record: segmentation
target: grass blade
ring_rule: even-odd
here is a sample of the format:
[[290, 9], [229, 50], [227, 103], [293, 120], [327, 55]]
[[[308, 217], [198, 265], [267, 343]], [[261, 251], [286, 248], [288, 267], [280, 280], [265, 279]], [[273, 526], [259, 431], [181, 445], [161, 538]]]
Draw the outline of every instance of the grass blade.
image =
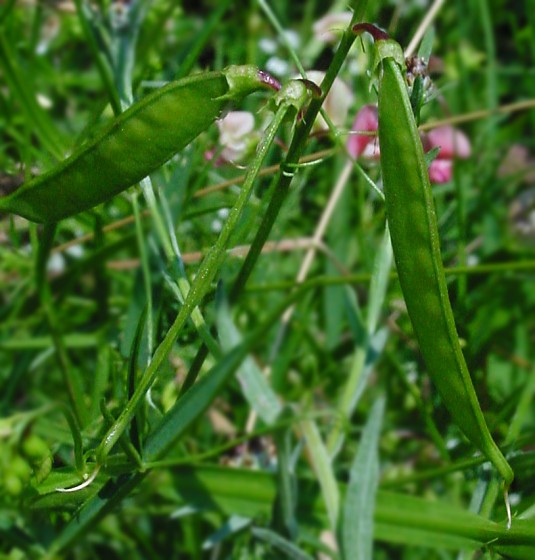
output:
[[246, 356], [250, 344], [243, 343], [228, 354], [204, 377], [182, 396], [168, 412], [158, 425], [147, 438], [143, 455], [144, 462], [152, 462], [163, 456], [178, 440], [195, 420], [200, 417], [220, 392], [222, 387], [230, 378]]
[[[261, 419], [268, 425], [273, 424], [281, 412], [282, 408], [277, 396], [272, 389], [267, 379], [255, 362], [251, 357], [247, 357], [238, 370], [237, 375], [241, 385], [244, 396]], [[232, 320], [228, 306], [225, 302], [221, 302], [218, 307], [217, 320], [220, 341], [223, 349], [227, 351], [242, 342], [242, 337]]]
[[[515, 519], [512, 527], [508, 530], [505, 523], [498, 524], [461, 508], [442, 502], [398, 493], [378, 490], [374, 517], [376, 538], [384, 542], [414, 545], [436, 549], [445, 548], [455, 550], [462, 548], [476, 549], [489, 543], [493, 546], [529, 546], [535, 554], [535, 526], [531, 520]], [[175, 489], [188, 505], [202, 510], [253, 517], [269, 517], [277, 489], [276, 475], [270, 473], [217, 466], [202, 466], [198, 467], [178, 467]], [[323, 497], [319, 492], [316, 482], [299, 480], [300, 496], [298, 514], [302, 525], [325, 523], [327, 518]], [[339, 485], [340, 491], [344, 491], [343, 485]]]
[[224, 540], [232, 536], [241, 531], [251, 523], [251, 519], [250, 518], [233, 515], [215, 532], [211, 535], [203, 542], [202, 547], [203, 550], [208, 550], [213, 548]]
[[379, 479], [379, 464], [378, 447], [385, 404], [384, 398], [382, 398], [377, 400], [373, 407], [363, 431], [359, 447], [350, 471], [350, 477], [346, 495], [341, 526], [341, 537], [342, 559], [347, 560], [355, 559], [364, 560], [373, 560], [373, 520], [376, 495]]
[[392, 248], [389, 231], [387, 226], [384, 233], [383, 239], [374, 263], [374, 269], [371, 282], [369, 304], [367, 316], [367, 330], [370, 336], [374, 334], [377, 328], [380, 313], [384, 305], [393, 256]]
[[332, 467], [331, 460], [320, 434], [316, 423], [311, 420], [306, 420], [300, 423], [306, 440], [306, 445], [309, 451], [309, 456], [320, 485], [328, 516], [330, 527], [334, 531], [337, 527], [340, 502], [339, 491]]
[[293, 540], [297, 538], [298, 533], [297, 510], [297, 484], [291, 454], [291, 432], [287, 429], [282, 429], [275, 433], [274, 438], [277, 450], [277, 493], [274, 511], [274, 524], [280, 533], [288, 536]]
[[254, 527], [251, 531], [253, 535], [271, 545], [271, 547], [279, 551], [287, 558], [294, 560], [313, 560], [311, 556], [302, 551], [298, 546], [270, 530], [262, 528]]

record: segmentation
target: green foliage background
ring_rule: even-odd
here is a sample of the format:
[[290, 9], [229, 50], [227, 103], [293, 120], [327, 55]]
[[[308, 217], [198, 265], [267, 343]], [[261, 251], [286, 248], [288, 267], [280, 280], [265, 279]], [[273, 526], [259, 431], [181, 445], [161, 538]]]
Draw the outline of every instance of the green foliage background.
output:
[[[465, 117], [459, 125], [472, 142], [472, 157], [455, 163], [453, 180], [435, 188], [444, 261], [464, 352], [491, 431], [508, 455], [517, 476], [510, 495], [514, 519], [509, 532], [498, 479], [460, 434], [427, 378], [384, 240], [384, 207], [378, 196], [354, 166], [317, 252], [305, 287], [297, 294], [290, 324], [282, 319], [309, 241], [349, 161], [344, 146], [356, 112], [377, 99], [369, 80], [369, 43], [356, 41], [339, 73], [355, 97], [338, 136], [313, 134], [302, 154], [316, 163], [298, 168], [269, 238], [277, 244], [258, 259], [243, 294], [227, 302], [244, 257], [230, 253], [200, 311], [219, 348], [200, 361], [201, 334], [192, 321], [181, 331], [141, 410], [92, 483], [78, 492], [58, 493], [96, 472], [94, 451], [129, 399], [130, 383], [137, 383], [181, 308], [176, 289], [177, 263], [170, 263], [159, 228], [177, 240], [189, 281], [194, 280], [199, 258], [212, 246], [243, 181], [243, 168], [206, 161], [205, 152], [221, 149], [214, 126], [152, 176], [161, 222], [137, 186], [95, 209], [59, 223], [45, 270], [39, 260], [46, 252], [46, 231], [17, 217], [2, 216], [0, 223], [0, 544], [1, 558], [321, 558], [492, 558], [531, 558], [535, 555], [534, 504], [534, 271], [535, 215], [534, 134], [535, 3], [473, 0], [446, 2], [433, 20], [436, 98], [423, 108], [422, 123]], [[161, 82], [234, 64], [257, 64], [284, 82], [298, 73], [292, 50], [306, 70], [328, 70], [337, 47], [314, 36], [313, 26], [327, 10], [338, 13], [348, 8], [344, 2], [261, 2], [83, 1], [8, 2], [0, 7], [0, 187], [5, 192], [29, 175], [45, 171], [107, 122], [131, 91], [136, 100]], [[431, 7], [430, 2], [368, 2], [364, 19], [381, 26], [406, 47]], [[253, 195], [232, 238], [232, 246], [248, 246], [254, 239], [272, 196], [272, 168], [258, 177]], [[239, 109], [254, 112], [258, 130], [270, 117], [267, 92], [249, 97]], [[264, 166], [277, 166], [285, 156], [294, 129], [286, 123]], [[274, 392], [275, 421], [252, 414]], [[371, 180], [381, 184], [377, 162], [361, 161]], [[195, 392], [183, 390], [197, 369], [205, 383]], [[237, 381], [234, 347], [249, 357]], [[168, 451], [149, 460], [149, 450], [169, 440]], [[258, 378], [269, 371], [267, 389]]]

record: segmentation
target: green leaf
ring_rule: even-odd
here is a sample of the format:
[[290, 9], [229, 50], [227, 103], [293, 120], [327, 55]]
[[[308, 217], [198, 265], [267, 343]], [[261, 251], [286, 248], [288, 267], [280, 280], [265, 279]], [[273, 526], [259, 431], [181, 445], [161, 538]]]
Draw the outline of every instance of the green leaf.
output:
[[287, 427], [276, 432], [274, 436], [277, 452], [277, 494], [273, 517], [274, 524], [280, 532], [288, 536], [292, 539], [297, 538], [298, 532], [297, 501], [297, 488], [298, 486], [295, 474], [295, 461], [292, 461], [291, 444], [291, 432]]
[[218, 530], [211, 535], [203, 542], [202, 547], [203, 550], [207, 550], [211, 549], [229, 537], [241, 531], [251, 523], [251, 519], [250, 518], [232, 515]]
[[382, 397], [374, 405], [364, 428], [358, 450], [350, 470], [350, 475], [341, 522], [341, 539], [342, 557], [346, 560], [357, 558], [361, 560], [373, 560], [373, 535], [375, 502], [379, 479], [379, 463], [378, 448], [382, 421], [384, 413], [385, 402]]
[[320, 485], [328, 516], [330, 527], [334, 531], [337, 527], [340, 502], [339, 491], [331, 462], [331, 459], [322, 439], [316, 423], [311, 420], [303, 420], [301, 425], [312, 464]]
[[251, 342], [247, 344], [243, 343], [221, 359], [216, 366], [177, 401], [147, 438], [142, 459], [147, 462], [152, 462], [163, 456], [179, 439], [194, 421], [200, 417], [220, 392], [223, 386], [234, 373], [245, 357]]
[[[56, 553], [67, 549], [75, 543], [80, 541], [85, 534], [104, 516], [115, 508], [141, 481], [147, 473], [133, 473], [131, 474], [123, 475], [115, 479], [108, 480], [104, 486], [99, 490], [97, 485], [92, 485], [82, 491], [67, 495], [74, 499], [81, 499], [86, 490], [93, 495], [80, 509], [50, 546], [50, 553]], [[54, 496], [60, 496], [56, 491]]]
[[252, 530], [253, 535], [271, 545], [275, 549], [283, 553], [285, 557], [294, 560], [313, 560], [311, 556], [302, 551], [298, 546], [270, 530], [256, 527], [255, 526]]
[[[413, 545], [435, 549], [444, 548], [454, 550], [465, 548], [474, 550], [490, 543], [494, 546], [530, 546], [535, 556], [535, 525], [532, 520], [514, 520], [511, 529], [507, 530], [505, 522], [499, 524], [444, 502], [398, 493], [378, 490], [374, 517], [375, 523], [374, 537], [383, 542]], [[214, 466], [180, 467], [176, 470], [176, 491], [189, 506], [209, 511], [253, 517], [266, 517], [270, 512], [277, 488], [275, 475], [264, 472]], [[324, 526], [327, 521], [327, 516], [323, 498], [315, 482], [300, 480], [299, 520], [302, 525]], [[340, 491], [344, 490], [343, 485], [339, 485]]]
[[432, 52], [433, 43], [435, 36], [435, 30], [433, 26], [430, 26], [425, 33], [418, 51], [418, 56], [424, 59], [425, 62], [428, 63]]
[[370, 292], [367, 316], [367, 331], [370, 336], [376, 332], [380, 314], [384, 307], [390, 272], [392, 264], [393, 256], [392, 248], [388, 226], [386, 226], [382, 241], [374, 263], [374, 268], [370, 286]]
[[[258, 416], [268, 425], [273, 425], [282, 410], [282, 407], [277, 396], [272, 389], [266, 377], [251, 357], [247, 357], [239, 368], [237, 374], [244, 396]], [[222, 348], [227, 351], [243, 342], [242, 337], [232, 320], [229, 307], [226, 302], [221, 300], [218, 305], [217, 320], [219, 337]]]

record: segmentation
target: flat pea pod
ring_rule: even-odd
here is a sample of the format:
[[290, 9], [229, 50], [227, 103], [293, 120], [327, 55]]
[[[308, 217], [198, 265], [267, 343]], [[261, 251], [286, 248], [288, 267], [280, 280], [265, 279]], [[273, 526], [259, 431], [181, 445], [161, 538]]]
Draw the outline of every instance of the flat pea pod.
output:
[[252, 66], [231, 66], [222, 71], [204, 73], [185, 78], [167, 85], [146, 96], [112, 121], [105, 129], [78, 149], [69, 157], [45, 173], [23, 184], [18, 190], [6, 197], [0, 199], [0, 211], [8, 211], [38, 222], [53, 222], [91, 208], [105, 201], [141, 180], [164, 163], [206, 129], [219, 117], [229, 102], [238, 102], [245, 96], [263, 87], [277, 87], [274, 79]]
[[514, 477], [513, 471], [493, 439], [486, 424], [460, 345], [450, 301], [441, 257], [439, 236], [433, 196], [423, 150], [403, 74], [404, 56], [399, 45], [368, 24], [356, 26], [355, 32], [368, 31], [375, 37], [376, 67], [380, 67], [378, 89], [379, 144], [386, 209], [399, 280], [413, 328], [430, 375], [452, 417], [467, 437], [495, 466], [503, 478], [507, 489]]

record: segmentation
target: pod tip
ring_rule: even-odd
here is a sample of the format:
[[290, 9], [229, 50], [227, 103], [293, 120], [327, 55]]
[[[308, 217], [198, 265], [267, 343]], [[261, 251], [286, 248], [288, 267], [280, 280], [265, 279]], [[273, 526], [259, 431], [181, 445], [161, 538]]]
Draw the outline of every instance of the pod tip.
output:
[[372, 36], [375, 41], [384, 40], [389, 40], [389, 35], [374, 24], [362, 22], [354, 25], [352, 29], [354, 33], [359, 34], [364, 32], [368, 32]]
[[258, 76], [261, 83], [272, 89], [276, 91], [280, 91], [281, 87], [281, 83], [275, 78], [268, 73], [262, 70], [258, 70]]

